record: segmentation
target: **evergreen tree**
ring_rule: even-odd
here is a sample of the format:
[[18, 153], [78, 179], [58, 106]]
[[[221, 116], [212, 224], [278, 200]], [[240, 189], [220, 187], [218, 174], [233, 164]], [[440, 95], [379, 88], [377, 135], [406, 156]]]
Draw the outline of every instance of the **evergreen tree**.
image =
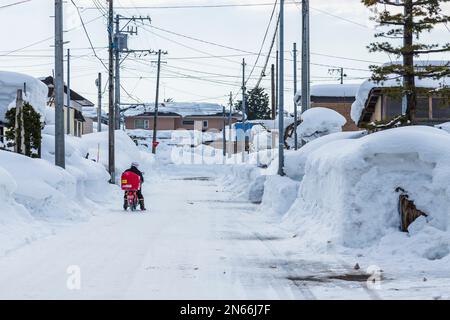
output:
[[[383, 38], [388, 40], [372, 43], [368, 46], [369, 52], [383, 52], [403, 59], [402, 63], [395, 63], [387, 65], [370, 67], [373, 72], [372, 79], [376, 82], [381, 82], [390, 79], [398, 79], [399, 86], [389, 90], [389, 94], [406, 97], [406, 117], [412, 124], [415, 120], [417, 95], [430, 95], [430, 90], [416, 87], [415, 78], [425, 78], [440, 79], [450, 75], [450, 64], [444, 65], [428, 65], [418, 68], [414, 62], [414, 58], [423, 54], [436, 53], [450, 51], [450, 43], [443, 44], [418, 42], [423, 32], [431, 32], [436, 25], [450, 22], [450, 16], [442, 13], [442, 4], [450, 2], [450, 0], [361, 0], [365, 5], [373, 10], [375, 17], [371, 18], [382, 27], [388, 27], [388, 29], [375, 34], [375, 38]], [[441, 88], [440, 92], [448, 96], [448, 88]]]
[[[269, 106], [269, 96], [262, 87], [256, 87], [248, 92], [245, 96], [246, 105], [247, 105], [248, 116], [248, 120], [267, 119], [271, 119], [271, 109]], [[235, 108], [237, 110], [242, 111], [242, 100], [236, 101]]]
[[[42, 130], [40, 118], [40, 114], [34, 110], [34, 109], [29, 103], [25, 103], [22, 108], [23, 117], [24, 139], [25, 150], [20, 150], [22, 142], [21, 139], [21, 124], [19, 121], [19, 126], [16, 133], [15, 127], [16, 123], [16, 108], [13, 108], [7, 111], [6, 115], [7, 125], [7, 130], [5, 134], [6, 139], [9, 140], [8, 147], [14, 147], [16, 142], [17, 142], [19, 149], [19, 153], [25, 154], [27, 156], [35, 158], [39, 156], [42, 138], [41, 130]], [[21, 116], [19, 113], [19, 119]]]

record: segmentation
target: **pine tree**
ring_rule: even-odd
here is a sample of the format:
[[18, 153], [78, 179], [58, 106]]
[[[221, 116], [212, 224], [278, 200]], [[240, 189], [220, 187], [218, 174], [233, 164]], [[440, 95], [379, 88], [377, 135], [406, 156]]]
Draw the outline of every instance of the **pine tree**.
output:
[[[271, 119], [271, 109], [269, 106], [269, 96], [262, 87], [256, 87], [248, 92], [245, 96], [246, 103], [248, 112], [248, 120], [267, 119]], [[235, 109], [242, 111], [242, 100], [236, 102]]]
[[41, 130], [42, 130], [40, 118], [42, 116], [28, 103], [24, 103], [21, 111], [23, 114], [24, 140], [25, 150], [20, 150], [21, 140], [21, 123], [19, 123], [19, 127], [16, 133], [15, 129], [16, 113], [16, 108], [9, 109], [5, 116], [8, 123], [7, 125], [7, 129], [5, 136], [8, 141], [9, 139], [8, 147], [14, 147], [16, 141], [19, 147], [19, 153], [23, 153], [27, 156], [35, 158], [40, 156], [40, 150], [42, 138]]
[[[443, 44], [431, 43], [420, 43], [419, 40], [422, 33], [432, 31], [436, 25], [450, 22], [450, 16], [442, 13], [442, 4], [450, 2], [450, 0], [361, 0], [367, 7], [372, 8], [375, 13], [373, 20], [383, 27], [388, 27], [388, 31], [382, 31], [375, 34], [375, 38], [384, 38], [388, 40], [372, 43], [368, 46], [369, 52], [383, 52], [403, 59], [402, 63], [396, 63], [380, 66], [369, 66], [373, 72], [372, 80], [379, 83], [389, 79], [397, 79], [399, 83], [397, 88], [389, 90], [389, 94], [406, 97], [406, 117], [411, 123], [415, 122], [416, 107], [418, 95], [430, 95], [430, 90], [416, 87], [415, 79], [429, 78], [434, 79], [440, 79], [450, 75], [450, 64], [436, 65], [429, 65], [418, 68], [414, 62], [414, 58], [424, 54], [436, 53], [450, 51], [450, 43]], [[448, 88], [443, 88], [439, 91], [443, 94], [448, 95]], [[381, 11], [377, 10], [381, 4]]]

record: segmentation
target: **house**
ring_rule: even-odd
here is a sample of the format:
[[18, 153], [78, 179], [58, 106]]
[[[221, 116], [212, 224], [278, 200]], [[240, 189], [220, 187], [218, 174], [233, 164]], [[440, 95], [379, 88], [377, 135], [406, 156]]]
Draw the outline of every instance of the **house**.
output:
[[[177, 103], [171, 102], [161, 104], [158, 109], [157, 130], [176, 130], [181, 129], [192, 130], [196, 129], [205, 131], [213, 129], [221, 131], [224, 123], [223, 107], [219, 104], [205, 103]], [[154, 105], [134, 105], [122, 111], [125, 119], [125, 126], [127, 130], [140, 129], [153, 130], [155, 112], [154, 111]], [[242, 114], [233, 111], [231, 115], [231, 122], [234, 123], [242, 119]], [[226, 123], [228, 126], [229, 122], [230, 112], [225, 112]]]
[[[351, 107], [355, 99], [358, 90], [361, 84], [320, 84], [311, 86], [311, 107], [322, 107], [334, 110], [344, 116], [347, 122], [343, 127], [343, 131], [352, 131], [359, 130], [355, 123], [352, 120], [350, 115], [351, 111]], [[301, 106], [301, 92], [298, 92], [295, 97], [295, 103], [299, 106]]]
[[[97, 114], [98, 110], [97, 106], [84, 106], [82, 109], [82, 114], [86, 121], [84, 124], [83, 129], [83, 134], [87, 134], [96, 131], [97, 128], [98, 116]], [[103, 126], [108, 124], [108, 116], [104, 110], [101, 110], [101, 116], [100, 121]]]
[[[351, 114], [353, 120], [360, 128], [370, 123], [378, 121], [386, 122], [404, 113], [404, 106], [402, 97], [396, 96], [388, 91], [391, 88], [395, 88], [399, 86], [398, 80], [387, 80], [381, 83], [375, 83], [368, 79], [360, 86], [356, 100], [353, 104]], [[426, 92], [432, 91], [432, 94], [418, 96], [416, 108], [416, 123], [423, 125], [435, 125], [444, 122], [450, 121], [450, 100], [448, 96], [440, 95], [439, 91], [444, 88], [450, 89], [450, 77], [439, 79], [425, 79], [415, 78], [416, 87], [423, 89]], [[442, 65], [448, 65], [448, 61], [441, 61]], [[421, 64], [415, 66], [420, 69]], [[434, 64], [440, 62], [433, 62]]]
[[0, 71], [0, 147], [5, 142], [4, 139], [5, 130], [7, 126], [5, 115], [9, 108], [15, 104], [18, 90], [22, 90], [23, 100], [31, 104], [36, 112], [41, 113], [41, 122], [45, 122], [45, 114], [46, 100], [48, 88], [42, 82], [35, 78], [25, 74], [4, 71]]
[[[93, 121], [90, 119], [87, 120], [83, 115], [83, 108], [88, 107], [94, 107], [94, 104], [84, 97], [78, 93], [73, 90], [70, 90], [70, 106], [67, 106], [67, 87], [68, 86], [64, 85], [64, 119], [67, 119], [67, 114], [69, 114], [69, 119], [70, 126], [69, 131], [71, 135], [79, 137], [84, 134], [91, 133], [93, 132]], [[41, 79], [42, 82], [48, 86], [48, 100], [47, 104], [52, 107], [55, 107], [54, 86], [54, 78], [51, 76]], [[67, 131], [67, 121], [64, 122], [66, 133]]]

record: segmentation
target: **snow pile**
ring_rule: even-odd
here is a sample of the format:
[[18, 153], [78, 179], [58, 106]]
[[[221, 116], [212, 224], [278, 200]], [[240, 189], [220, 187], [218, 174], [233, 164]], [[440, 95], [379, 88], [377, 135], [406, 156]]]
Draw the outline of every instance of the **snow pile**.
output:
[[336, 132], [342, 131], [342, 126], [346, 125], [346, 119], [341, 115], [337, 112], [331, 109], [319, 107], [316, 107], [306, 110], [301, 116], [302, 123], [297, 127], [297, 134], [300, 140], [305, 140], [303, 141], [309, 142], [321, 136]]
[[24, 90], [23, 95], [24, 101], [29, 102], [37, 112], [39, 112], [44, 118], [48, 92], [48, 88], [44, 83], [37, 79], [27, 75], [13, 72], [0, 71], [0, 121], [5, 121], [5, 114], [11, 107], [15, 107], [15, 103], [17, 95], [17, 90], [26, 88], [26, 93]]
[[290, 150], [286, 151], [285, 156], [285, 165], [284, 170], [287, 176], [294, 180], [301, 181], [305, 173], [305, 166], [308, 156], [316, 150], [329, 143], [333, 141], [349, 139], [357, 139], [362, 137], [367, 134], [367, 131], [357, 131], [353, 132], [338, 132], [323, 136], [308, 143], [303, 146], [296, 151], [294, 150]]
[[434, 127], [445, 131], [449, 133], [450, 133], [450, 122], [444, 122], [446, 123], [439, 124], [434, 126]]
[[[306, 161], [305, 172], [297, 199], [285, 217], [285, 223], [289, 226], [294, 226], [305, 243], [323, 249], [330, 243], [355, 248], [365, 248], [377, 244], [381, 246], [378, 250], [396, 252], [403, 251], [405, 247], [414, 248], [415, 254], [428, 259], [433, 255], [429, 248], [450, 248], [449, 233], [450, 185], [450, 147], [450, 136], [444, 131], [427, 127], [417, 126], [398, 128], [372, 134], [361, 138], [332, 141], [311, 152]], [[399, 231], [399, 215], [397, 210], [399, 194], [395, 190], [399, 187], [405, 189], [418, 208], [430, 216], [425, 220], [418, 221], [411, 226], [413, 232], [407, 237]], [[441, 253], [446, 250], [437, 250]]]
[[254, 125], [251, 130], [251, 151], [254, 152], [267, 149], [270, 149], [277, 144], [278, 135], [277, 132], [266, 130], [263, 126], [259, 125]]
[[[8, 250], [14, 249], [29, 242], [42, 233], [45, 232], [43, 227], [32, 218], [27, 210], [14, 199], [14, 193], [18, 187], [13, 176], [0, 165], [0, 201], [2, 205], [2, 209], [0, 211], [0, 255], [2, 255]], [[4, 151], [0, 151], [0, 161], [2, 161], [3, 155], [7, 153]]]
[[6, 170], [13, 178], [12, 183], [18, 185], [14, 192], [14, 199], [25, 207], [32, 216], [42, 219], [74, 219], [78, 220], [86, 218], [87, 214], [79, 204], [79, 200], [83, 198], [84, 194], [79, 193], [76, 177], [68, 171], [61, 169], [42, 159], [31, 159], [27, 157], [10, 152], [1, 152], [0, 163], [0, 167]]
[[275, 175], [273, 176], [267, 176], [265, 180], [264, 187], [264, 193], [261, 206], [260, 211], [268, 214], [272, 214], [277, 216], [281, 216], [285, 214], [289, 209], [294, 202], [296, 200], [300, 183], [285, 177]]

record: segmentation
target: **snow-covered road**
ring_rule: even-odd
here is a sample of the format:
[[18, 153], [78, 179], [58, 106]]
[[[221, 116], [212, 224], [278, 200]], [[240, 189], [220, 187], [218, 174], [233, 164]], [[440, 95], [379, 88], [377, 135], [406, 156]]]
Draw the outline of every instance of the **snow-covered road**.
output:
[[411, 274], [408, 267], [386, 266], [381, 290], [367, 289], [365, 270], [370, 263], [362, 260], [362, 271], [353, 270], [355, 258], [328, 254], [321, 256], [304, 253], [301, 243], [296, 242], [294, 233], [280, 229], [280, 225], [257, 210], [258, 206], [234, 197], [234, 192], [222, 183], [224, 171], [220, 168], [195, 166], [175, 167], [170, 165], [161, 168], [147, 179], [144, 189], [148, 211], [135, 213], [121, 211], [120, 194], [87, 222], [71, 223], [67, 227], [57, 228], [54, 235], [35, 241], [0, 258], [0, 299], [22, 298], [29, 299], [316, 299], [331, 298], [335, 299], [426, 298], [441, 297], [448, 289], [447, 274]]
[[[154, 182], [146, 182], [145, 193], [148, 211], [144, 213], [124, 213], [120, 208], [120, 199], [114, 200], [110, 210], [98, 213], [88, 222], [79, 223], [58, 231], [53, 235], [11, 252], [0, 260], [0, 298], [61, 298], [65, 299], [82, 298], [94, 299], [109, 298], [193, 299], [246, 298], [305, 298], [305, 290], [299, 290], [292, 281], [277, 276], [277, 267], [270, 265], [272, 260], [277, 259], [273, 251], [253, 229], [261, 226], [261, 221], [250, 214], [255, 210], [255, 205], [238, 201], [229, 201], [230, 193], [223, 190], [212, 171], [198, 172], [193, 168], [182, 171], [166, 169]], [[79, 270], [81, 290], [70, 290], [67, 285], [73, 282]], [[280, 237], [279, 230], [266, 228], [265, 237]]]

